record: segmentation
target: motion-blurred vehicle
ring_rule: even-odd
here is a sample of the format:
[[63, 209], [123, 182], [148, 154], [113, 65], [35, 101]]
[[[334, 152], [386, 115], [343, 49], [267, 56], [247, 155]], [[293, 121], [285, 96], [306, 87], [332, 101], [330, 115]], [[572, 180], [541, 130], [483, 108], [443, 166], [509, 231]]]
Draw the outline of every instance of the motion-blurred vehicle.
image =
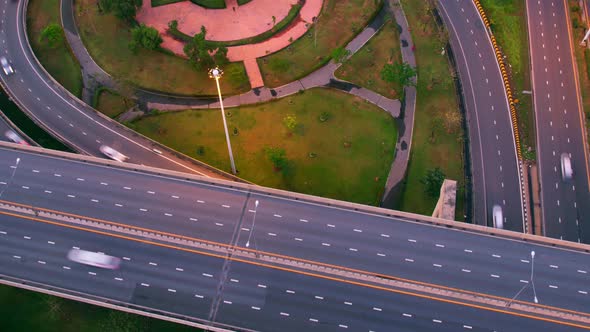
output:
[[29, 145], [28, 141], [27, 143], [22, 137], [21, 138], [18, 134], [11, 130], [9, 130], [5, 132], [5, 137], [11, 141], [18, 144], [25, 145]]
[[499, 229], [503, 229], [503, 225], [504, 221], [503, 217], [502, 208], [498, 205], [494, 205], [493, 208], [492, 212], [493, 214], [493, 225], [494, 227]]
[[564, 180], [568, 180], [572, 178], [573, 174], [573, 170], [571, 160], [569, 154], [565, 153], [561, 153], [561, 167], [562, 179]]
[[111, 256], [101, 253], [89, 251], [78, 249], [71, 249], [68, 253], [67, 258], [70, 260], [78, 263], [96, 267], [114, 270], [119, 268], [121, 260], [117, 257]]
[[123, 154], [112, 148], [106, 145], [102, 145], [101, 147], [100, 145], [100, 151], [106, 156], [111, 159], [121, 162], [125, 162], [129, 158]]
[[9, 76], [15, 73], [12, 67], [5, 56], [1, 56], [0, 59], [0, 63], [5, 74], [5, 75]]

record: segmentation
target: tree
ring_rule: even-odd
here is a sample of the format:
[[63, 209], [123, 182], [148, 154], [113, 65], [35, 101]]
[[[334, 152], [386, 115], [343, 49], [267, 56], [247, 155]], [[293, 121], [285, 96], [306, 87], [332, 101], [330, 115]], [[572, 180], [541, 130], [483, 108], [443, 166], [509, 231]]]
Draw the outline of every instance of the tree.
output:
[[408, 64], [409, 63], [403, 63], [385, 64], [381, 71], [381, 78], [385, 81], [391, 83], [397, 83], [403, 87], [408, 86], [415, 86], [415, 82], [411, 79], [416, 75], [416, 69]]
[[63, 30], [60, 25], [55, 23], [51, 23], [44, 28], [41, 32], [40, 37], [40, 42], [45, 42], [49, 47], [53, 48], [61, 44], [64, 38]]
[[344, 48], [340, 47], [338, 47], [331, 52], [331, 58], [337, 63], [343, 63], [348, 57], [351, 53], [350, 51]]
[[98, 7], [99, 5], [99, 9], [106, 13], [113, 12], [114, 15], [120, 19], [127, 21], [129, 23], [134, 23], [137, 10], [142, 6], [142, 0], [99, 0]]
[[425, 176], [421, 181], [425, 186], [425, 191], [428, 195], [432, 197], [436, 197], [439, 195], [441, 186], [446, 176], [445, 175], [440, 168], [436, 167], [436, 168], [428, 170]]
[[209, 42], [205, 39], [206, 35], [206, 30], [204, 26], [201, 26], [201, 32], [195, 35], [191, 41], [184, 46], [184, 51], [191, 62], [197, 69], [206, 68], [212, 68], [215, 64], [222, 65], [228, 63], [229, 61], [227, 57], [227, 48], [223, 45], [216, 48]]
[[230, 61], [227, 57], [228, 50], [226, 46], [222, 45], [215, 50], [215, 52], [213, 58], [216, 65], [221, 66], [225, 65]]
[[138, 25], [131, 30], [132, 35], [132, 39], [129, 45], [129, 47], [135, 52], [139, 46], [149, 50], [153, 50], [158, 49], [163, 41], [159, 33], [159, 31], [152, 27], [149, 27], [143, 24]]
[[287, 160], [285, 150], [281, 148], [274, 148], [268, 147], [270, 148], [266, 148], [266, 154], [268, 158], [273, 164], [276, 170], [281, 170], [286, 166], [288, 161]]

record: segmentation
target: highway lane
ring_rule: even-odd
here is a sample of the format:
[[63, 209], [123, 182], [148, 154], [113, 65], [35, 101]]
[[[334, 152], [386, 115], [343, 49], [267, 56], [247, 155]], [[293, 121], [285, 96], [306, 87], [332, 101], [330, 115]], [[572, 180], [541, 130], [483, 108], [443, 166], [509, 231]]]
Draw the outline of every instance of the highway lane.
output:
[[63, 138], [76, 148], [79, 152], [102, 157], [98, 147], [103, 144], [109, 145], [130, 157], [128, 162], [199, 174], [213, 175], [213, 173], [175, 156], [148, 140], [122, 129], [103, 117], [98, 115], [92, 108], [79, 101], [72, 98], [61, 86], [56, 86], [34, 59], [32, 52], [27, 44], [26, 33], [24, 23], [25, 7], [26, 1], [11, 1], [5, 0], [0, 2], [0, 9], [5, 10], [0, 33], [0, 38], [4, 46], [3, 52], [11, 63], [15, 71], [14, 75], [10, 76], [0, 75], [2, 79], [10, 92], [35, 118], [52, 132]]
[[[154, 176], [77, 162], [69, 162], [56, 158], [16, 152], [0, 149], [0, 185], [6, 188], [1, 198], [25, 204], [85, 215], [121, 223], [189, 236], [228, 245], [237, 226], [241, 231], [237, 244], [244, 248], [249, 235], [254, 249], [325, 263], [511, 298], [528, 281], [532, 261], [529, 252], [536, 251], [535, 282], [541, 303], [587, 312], [590, 261], [588, 255], [560, 250], [509, 240], [505, 240], [399, 220], [322, 206], [281, 198], [268, 197], [240, 190]], [[10, 177], [17, 155], [21, 160], [12, 181]], [[260, 201], [253, 229], [255, 199]], [[532, 301], [532, 297], [523, 296], [522, 300]], [[245, 203], [247, 212], [241, 215]]]
[[492, 207], [497, 204], [501, 206], [505, 220], [504, 228], [519, 232], [524, 230], [524, 220], [520, 177], [513, 132], [507, 100], [501, 75], [489, 37], [472, 0], [439, 1], [439, 10], [450, 36], [450, 41], [456, 60], [464, 96], [470, 143], [473, 182], [474, 223], [492, 226]]
[[[198, 318], [210, 317], [211, 301], [215, 297], [222, 260], [184, 252], [36, 222], [24, 219], [2, 216], [0, 220], [0, 268], [4, 274], [78, 291]], [[572, 331], [574, 328], [484, 310], [393, 293], [234, 262], [226, 281], [216, 318], [219, 323], [264, 331], [457, 331], [530, 330]], [[121, 269], [114, 271], [93, 268], [68, 261], [65, 257], [70, 247], [100, 251], [123, 258]]]
[[[537, 132], [537, 158], [540, 180], [542, 217], [545, 236], [586, 243], [590, 242], [589, 228], [590, 218], [590, 195], [588, 183], [590, 176], [588, 166], [588, 147], [584, 138], [585, 134], [583, 115], [580, 103], [581, 98], [572, 56], [573, 49], [570, 40], [569, 26], [570, 22], [565, 1], [527, 1], [527, 14], [529, 30], [529, 40], [531, 53], [533, 93]], [[560, 157], [562, 153], [570, 153], [574, 172], [573, 180], [567, 182], [562, 180]]]

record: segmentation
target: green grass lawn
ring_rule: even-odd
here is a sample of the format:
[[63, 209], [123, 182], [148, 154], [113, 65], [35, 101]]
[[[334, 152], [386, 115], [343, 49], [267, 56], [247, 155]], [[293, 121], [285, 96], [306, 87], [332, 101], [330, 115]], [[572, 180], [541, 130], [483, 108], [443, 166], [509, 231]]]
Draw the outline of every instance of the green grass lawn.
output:
[[[526, 17], [526, 9], [525, 0], [480, 0], [491, 23], [492, 30], [502, 50], [507, 57], [506, 63], [509, 70], [513, 93], [513, 97], [519, 101], [516, 107], [518, 118], [519, 131], [521, 135], [521, 142], [523, 149], [523, 157], [534, 160], [536, 147], [535, 149], [534, 115], [531, 95], [522, 93], [523, 90], [531, 90], [528, 47], [529, 47]], [[529, 146], [533, 151], [530, 153], [525, 153]]]
[[[356, 97], [335, 90], [313, 89], [306, 92], [263, 104], [226, 110], [231, 113], [227, 119], [230, 135], [236, 127], [239, 134], [230, 136], [239, 176], [260, 185], [372, 205], [379, 201], [393, 158], [397, 130], [392, 117], [379, 108]], [[183, 153], [229, 172], [230, 165], [221, 117], [219, 110], [196, 110], [166, 113], [141, 119], [129, 125], [135, 130]], [[277, 171], [267, 157], [265, 148], [284, 148], [289, 164], [281, 171]], [[283, 122], [286, 115], [295, 115], [298, 124], [293, 133], [289, 132]], [[325, 112], [329, 113], [329, 119], [324, 122], [319, 121], [320, 115]]]
[[373, 15], [380, 6], [381, 0], [350, 0], [346, 1], [336, 0], [326, 0], [323, 5], [322, 12], [318, 19], [317, 26], [317, 35], [313, 25], [306, 34], [294, 42], [289, 47], [257, 60], [266, 86], [275, 87], [288, 83], [304, 76], [312, 71], [328, 60], [333, 49], [343, 46], [363, 29]]
[[376, 35], [336, 71], [335, 76], [340, 78], [372, 90], [380, 94], [393, 99], [401, 98], [403, 94], [403, 88], [397, 84], [389, 83], [381, 79], [380, 72], [384, 65], [388, 63], [398, 63], [402, 60], [401, 56], [399, 34], [395, 20], [388, 20], [386, 23]]
[[93, 106], [102, 113], [112, 118], [116, 118], [123, 113], [130, 109], [134, 105], [133, 101], [107, 89], [102, 89], [97, 92], [96, 105]]
[[99, 307], [21, 289], [0, 285], [0, 317], [2, 317], [2, 331], [69, 332], [104, 332], [108, 331], [115, 332], [123, 331], [130, 332], [158, 332], [162, 331], [179, 332], [198, 332], [202, 330], [185, 326]]
[[51, 48], [45, 44], [40, 42], [40, 36], [41, 32], [48, 24], [53, 23], [61, 25], [60, 10], [59, 11], [60, 0], [30, 0], [27, 12], [27, 31], [30, 43], [35, 54], [43, 66], [59, 83], [76, 96], [81, 97], [83, 87], [81, 69], [78, 63], [69, 49], [64, 35], [63, 43], [61, 43], [54, 48]]
[[[208, 76], [206, 70], [196, 71], [188, 61], [182, 58], [157, 51], [150, 51], [142, 49], [135, 55], [129, 50], [130, 31], [127, 25], [110, 14], [103, 15], [99, 14], [95, 0], [80, 0], [75, 2], [77, 21], [81, 36], [90, 54], [101, 67], [121, 81], [128, 82], [144, 88], [168, 93], [186, 95], [216, 95], [216, 88], [214, 83]], [[232, 95], [250, 90], [249, 83], [242, 62], [232, 63], [223, 68], [225, 72], [224, 81], [228, 83], [224, 88], [224, 95]]]
[[464, 210], [464, 165], [462, 153], [463, 149], [463, 131], [458, 123], [446, 120], [457, 116], [459, 111], [452, 73], [445, 56], [440, 54], [441, 42], [437, 37], [435, 20], [430, 16], [425, 14], [424, 1], [402, 0], [402, 5], [412, 31], [412, 37], [416, 47], [416, 56], [418, 73], [417, 100], [411, 155], [404, 189], [401, 200], [396, 208], [406, 211], [429, 215], [433, 212], [437, 199], [428, 196], [425, 192], [425, 187], [421, 182], [428, 170], [438, 167], [442, 169], [447, 178], [458, 181], [456, 220], [463, 220]]
[[[575, 53], [579, 80], [582, 97], [582, 105], [586, 120], [585, 122], [587, 127], [588, 140], [590, 141], [590, 50], [574, 44]], [[572, 24], [573, 28], [573, 37], [574, 41], [579, 41], [583, 38], [587, 28], [582, 22], [581, 12], [578, 1], [568, 0], [568, 4], [570, 9], [570, 19], [577, 22], [576, 24]]]

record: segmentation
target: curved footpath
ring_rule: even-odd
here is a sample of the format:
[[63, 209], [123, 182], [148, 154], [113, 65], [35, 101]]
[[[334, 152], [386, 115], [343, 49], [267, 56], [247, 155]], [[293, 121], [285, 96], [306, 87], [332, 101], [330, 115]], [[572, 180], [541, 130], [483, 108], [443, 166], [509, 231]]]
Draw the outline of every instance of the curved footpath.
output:
[[[409, 158], [414, 117], [416, 94], [415, 87], [405, 87], [405, 111], [401, 112], [401, 103], [397, 100], [387, 98], [370, 90], [336, 78], [333, 73], [341, 65], [332, 61], [303, 78], [277, 88], [256, 88], [244, 94], [224, 98], [224, 107], [233, 107], [264, 102], [288, 96], [304, 90], [316, 87], [325, 87], [338, 89], [361, 98], [378, 106], [399, 120], [399, 135], [396, 147], [395, 158], [390, 170], [386, 184], [383, 204], [388, 205], [394, 195], [392, 194], [404, 178]], [[74, 54], [82, 66], [84, 85], [83, 99], [86, 103], [91, 104], [95, 89], [102, 85], [115, 90], [119, 88], [119, 84], [94, 61], [86, 49], [80, 38], [75, 21], [74, 14], [73, 0], [61, 0], [62, 22], [67, 39]], [[392, 15], [401, 29], [400, 38], [403, 61], [416, 66], [413, 52], [411, 48], [412, 43], [408, 25], [399, 0], [386, 0], [382, 9], [369, 25], [346, 46], [347, 50], [354, 54], [379, 31], [388, 15]], [[149, 109], [168, 110], [219, 108], [219, 103], [217, 99], [204, 99], [200, 98], [170, 95], [140, 89], [136, 89], [135, 94], [141, 107], [145, 110]]]
[[[409, 86], [404, 88], [404, 99], [403, 112], [398, 122], [398, 130], [399, 134], [395, 152], [395, 158], [387, 179], [383, 198], [381, 204], [383, 206], [392, 206], [400, 192], [402, 183], [405, 177], [410, 156], [416, 103], [416, 86]], [[389, 0], [386, 4], [392, 13], [399, 28], [402, 60], [415, 68], [416, 62], [413, 50], [414, 44], [411, 36], [410, 29], [401, 4], [399, 0]], [[416, 76], [413, 83], [418, 81]]]

